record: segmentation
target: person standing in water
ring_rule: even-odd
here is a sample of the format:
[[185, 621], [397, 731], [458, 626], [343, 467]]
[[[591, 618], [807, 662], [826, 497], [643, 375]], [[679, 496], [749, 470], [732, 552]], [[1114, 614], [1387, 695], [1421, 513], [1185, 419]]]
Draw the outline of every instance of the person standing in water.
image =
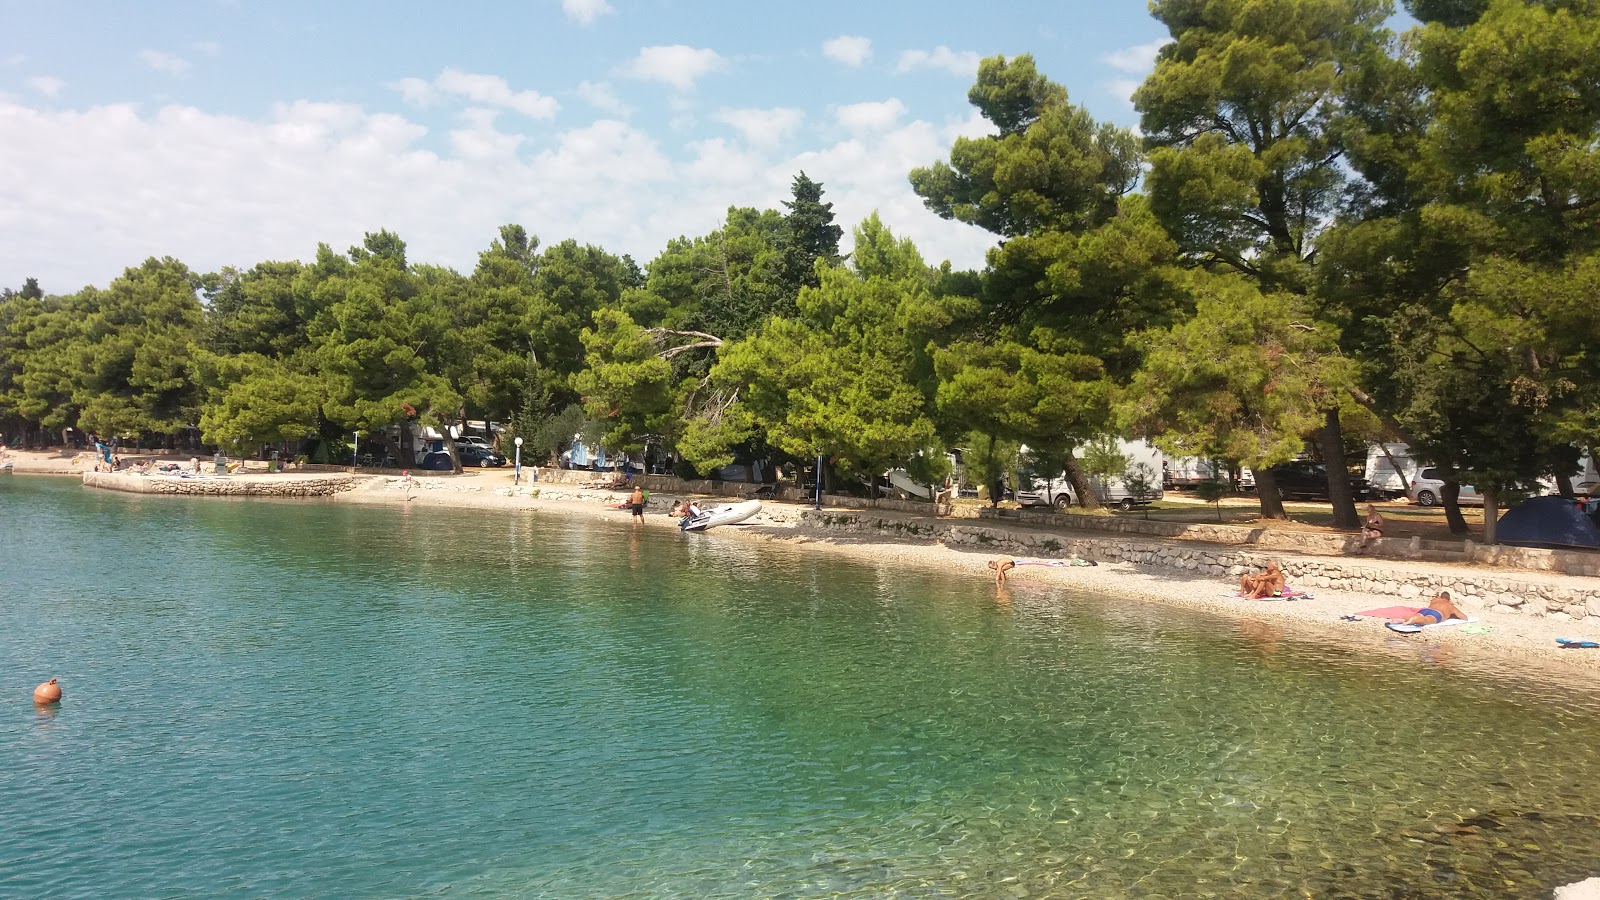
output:
[[643, 520], [645, 501], [644, 493], [641, 485], [636, 484], [629, 498], [629, 506], [631, 513], [633, 526], [637, 527]]

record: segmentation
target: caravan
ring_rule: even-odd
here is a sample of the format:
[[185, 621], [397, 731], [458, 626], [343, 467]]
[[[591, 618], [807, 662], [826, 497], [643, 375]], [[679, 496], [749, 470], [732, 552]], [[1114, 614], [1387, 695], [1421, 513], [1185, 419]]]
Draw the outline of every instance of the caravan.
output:
[[[1102, 504], [1118, 506], [1126, 510], [1162, 499], [1164, 495], [1161, 479], [1165, 468], [1163, 453], [1147, 441], [1117, 440], [1117, 451], [1128, 460], [1128, 467], [1144, 466], [1150, 471], [1151, 482], [1145, 492], [1134, 492], [1123, 478], [1115, 477], [1108, 479], [1093, 478], [1089, 479]], [[1034, 490], [1017, 490], [1016, 499], [1023, 506], [1053, 506], [1059, 510], [1083, 503], [1067, 479], [1042, 480]], [[1084, 448], [1078, 448], [1074, 454], [1081, 458]]]

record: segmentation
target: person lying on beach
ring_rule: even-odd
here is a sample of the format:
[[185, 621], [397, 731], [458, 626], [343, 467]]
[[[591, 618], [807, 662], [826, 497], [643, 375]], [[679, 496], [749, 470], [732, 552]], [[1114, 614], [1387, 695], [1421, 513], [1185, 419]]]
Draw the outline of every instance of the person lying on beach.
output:
[[988, 561], [987, 566], [995, 571], [995, 584], [1004, 584], [1007, 579], [1007, 573], [1016, 566], [1015, 560], [1008, 558], [999, 558]]
[[1415, 614], [1402, 620], [1398, 620], [1398, 624], [1421, 625], [1436, 624], [1456, 619], [1467, 620], [1469, 616], [1454, 605], [1447, 591], [1442, 591], [1431, 600], [1428, 607], [1420, 610]]
[[1362, 540], [1356, 552], [1365, 552], [1369, 546], [1381, 539], [1383, 535], [1384, 523], [1383, 517], [1376, 510], [1374, 505], [1369, 504], [1364, 518], [1361, 533]]
[[1256, 574], [1246, 574], [1241, 577], [1239, 595], [1246, 599], [1261, 599], [1275, 596], [1282, 592], [1285, 586], [1285, 578], [1278, 564], [1275, 560], [1269, 563], [1264, 572]]

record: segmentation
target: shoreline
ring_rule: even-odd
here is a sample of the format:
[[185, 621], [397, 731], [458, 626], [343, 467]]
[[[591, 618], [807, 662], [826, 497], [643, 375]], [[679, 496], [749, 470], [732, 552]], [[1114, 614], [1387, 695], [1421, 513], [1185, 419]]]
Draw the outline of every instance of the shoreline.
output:
[[[1600, 650], [1563, 650], [1555, 643], [1557, 637], [1600, 640], [1596, 621], [1484, 609], [1482, 604], [1460, 603], [1489, 633], [1463, 633], [1458, 625], [1409, 636], [1390, 633], [1379, 618], [1350, 622], [1339, 618], [1362, 610], [1425, 602], [1356, 591], [1310, 586], [1313, 598], [1289, 602], [1250, 601], [1224, 596], [1237, 586], [1237, 578], [1101, 559], [1094, 567], [1022, 567], [1012, 570], [1006, 592], [1053, 591], [1065, 595], [1112, 597], [1206, 613], [1266, 643], [1289, 638], [1362, 652], [1414, 658], [1433, 665], [1461, 665], [1494, 677], [1512, 677], [1550, 692], [1565, 688], [1600, 688]], [[907, 536], [916, 528], [881, 528], [868, 532], [818, 527], [818, 523], [871, 511], [827, 508], [822, 516], [808, 519], [809, 505], [766, 501], [761, 514], [749, 523], [721, 528], [703, 538], [740, 540], [829, 553], [873, 564], [887, 564], [973, 577], [975, 588], [994, 592], [988, 562], [998, 556], [1026, 558], [1024, 550], [950, 544], [939, 538]], [[513, 492], [507, 470], [471, 470], [455, 478], [421, 478], [413, 483], [409, 501], [400, 478], [392, 475], [345, 475], [352, 487], [317, 499], [331, 502], [384, 505], [408, 503], [426, 507], [539, 512], [616, 521], [625, 528], [626, 511], [605, 507], [624, 498], [624, 493], [551, 482], [525, 483]], [[14, 473], [83, 477], [70, 455], [41, 459], [13, 453]], [[655, 494], [644, 521], [645, 527], [676, 528], [664, 511], [679, 494]], [[1395, 570], [1425, 569], [1458, 574], [1467, 569], [1494, 576], [1493, 569], [1459, 563], [1395, 562]], [[1575, 576], [1521, 572], [1522, 577], [1537, 582], [1571, 581]], [[962, 525], [1005, 531], [1007, 523], [963, 521]], [[1178, 548], [1187, 542], [1157, 539], [1150, 542]], [[885, 514], [911, 524], [918, 516]], [[729, 497], [705, 497], [704, 502], [728, 502]], [[1287, 561], [1295, 554], [1270, 553]], [[279, 499], [260, 495], [237, 499]]]
[[[1237, 586], [1237, 580], [1146, 569], [1126, 562], [1100, 562], [1092, 567], [1020, 567], [1011, 571], [1007, 586], [996, 589], [988, 561], [1009, 552], [953, 546], [937, 541], [885, 534], [836, 533], [807, 525], [802, 517], [812, 507], [768, 502], [754, 521], [737, 526], [725, 526], [696, 539], [722, 539], [823, 552], [871, 564], [901, 566], [974, 578], [974, 590], [1011, 593], [1056, 592], [1066, 601], [1079, 597], [1110, 597], [1191, 610], [1249, 631], [1264, 643], [1295, 640], [1467, 670], [1489, 677], [1511, 679], [1555, 696], [1564, 689], [1600, 689], [1600, 650], [1560, 650], [1556, 637], [1600, 638], [1591, 628], [1549, 617], [1466, 609], [1492, 632], [1463, 634], [1456, 626], [1408, 636], [1389, 632], [1378, 618], [1346, 622], [1339, 616], [1396, 604], [1393, 597], [1316, 588], [1311, 599], [1292, 601], [1255, 601], [1221, 596]], [[513, 497], [505, 487], [462, 488], [445, 484], [413, 490], [410, 501], [391, 478], [375, 477], [353, 489], [327, 498], [327, 502], [544, 513], [615, 522], [618, 528], [630, 528], [627, 511], [604, 506], [621, 499], [622, 493], [555, 485], [538, 487], [539, 497], [527, 496], [526, 485]], [[674, 497], [653, 496], [643, 527], [676, 530], [676, 521], [663, 513]]]

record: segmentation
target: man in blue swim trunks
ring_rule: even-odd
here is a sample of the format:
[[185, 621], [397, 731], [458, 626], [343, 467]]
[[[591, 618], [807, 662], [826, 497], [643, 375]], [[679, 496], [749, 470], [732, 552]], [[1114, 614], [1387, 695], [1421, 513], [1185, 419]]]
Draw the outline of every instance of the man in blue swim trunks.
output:
[[1448, 591], [1442, 591], [1431, 600], [1428, 607], [1420, 610], [1415, 614], [1401, 621], [1400, 624], [1424, 625], [1436, 624], [1454, 619], [1466, 620], [1468, 616], [1452, 603]]

